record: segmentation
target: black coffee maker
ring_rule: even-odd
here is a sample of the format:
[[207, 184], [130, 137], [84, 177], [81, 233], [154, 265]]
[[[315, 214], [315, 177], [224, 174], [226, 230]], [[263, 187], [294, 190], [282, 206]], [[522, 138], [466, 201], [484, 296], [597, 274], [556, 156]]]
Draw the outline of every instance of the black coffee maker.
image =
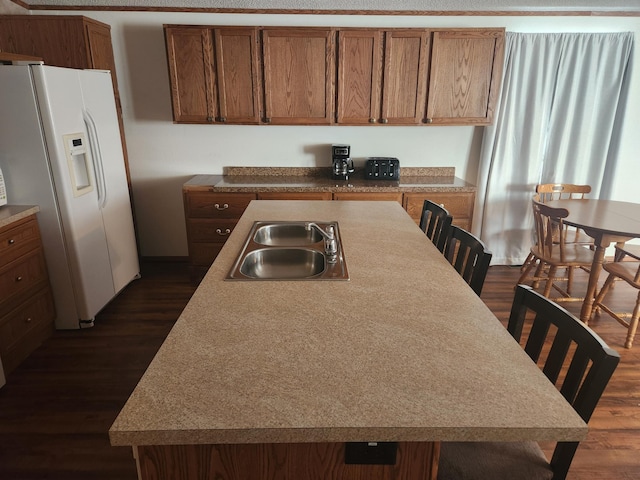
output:
[[334, 144], [332, 147], [332, 171], [334, 179], [348, 180], [349, 176], [354, 172], [353, 162], [350, 157], [350, 145], [340, 145]]

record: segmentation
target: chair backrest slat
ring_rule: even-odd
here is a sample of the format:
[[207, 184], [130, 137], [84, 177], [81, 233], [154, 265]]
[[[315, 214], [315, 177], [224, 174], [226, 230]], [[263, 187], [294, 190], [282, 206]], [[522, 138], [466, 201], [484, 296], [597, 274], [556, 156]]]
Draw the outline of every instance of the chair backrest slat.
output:
[[444, 248], [452, 221], [452, 217], [444, 207], [433, 202], [427, 199], [424, 202], [419, 226], [427, 236], [441, 252], [444, 252]]
[[479, 239], [460, 227], [452, 225], [449, 230], [449, 234], [445, 245], [444, 254], [447, 259], [455, 269], [477, 294], [480, 296], [489, 266], [492, 254]]
[[564, 361], [571, 345], [571, 336], [565, 331], [557, 331], [550, 350], [544, 365], [543, 371], [552, 383], [556, 384], [562, 369]]

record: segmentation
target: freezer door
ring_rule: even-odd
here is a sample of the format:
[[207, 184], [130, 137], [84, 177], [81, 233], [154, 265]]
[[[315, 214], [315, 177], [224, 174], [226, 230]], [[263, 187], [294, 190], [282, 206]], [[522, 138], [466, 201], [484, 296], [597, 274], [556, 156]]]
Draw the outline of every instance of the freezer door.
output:
[[[82, 87], [78, 70], [46, 66], [33, 66], [32, 68], [51, 171], [62, 223], [63, 233], [68, 254], [79, 320], [91, 320], [115, 295], [106, 235], [98, 200], [92, 154], [89, 148], [84, 149], [77, 162], [69, 159], [69, 140], [75, 138], [88, 138], [84, 121]], [[75, 177], [74, 166], [85, 170], [80, 191]], [[102, 96], [113, 95], [111, 91], [103, 91]]]
[[110, 73], [103, 71], [86, 70], [80, 72], [83, 100], [85, 108], [85, 121], [90, 139], [97, 176], [99, 204], [104, 225], [112, 273], [114, 289], [117, 293], [139, 274], [139, 266], [133, 218], [126, 175], [121, 139]]
[[77, 329], [79, 324], [69, 259], [54, 186], [49, 166], [47, 145], [44, 137], [36, 94], [30, 67], [26, 66], [0, 66], [0, 129], [0, 164], [3, 169], [9, 199], [12, 204], [39, 205], [38, 221], [47, 263], [48, 271], [56, 306], [56, 328]]

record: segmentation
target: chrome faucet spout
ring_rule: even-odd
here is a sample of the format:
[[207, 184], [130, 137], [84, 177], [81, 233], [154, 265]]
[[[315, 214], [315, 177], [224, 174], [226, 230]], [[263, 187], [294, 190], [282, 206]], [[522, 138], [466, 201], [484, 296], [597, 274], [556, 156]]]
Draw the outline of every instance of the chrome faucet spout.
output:
[[326, 231], [314, 222], [306, 222], [305, 225], [305, 229], [309, 231], [314, 229], [321, 234], [324, 240], [325, 249], [325, 253], [327, 257], [327, 263], [337, 263], [338, 245], [333, 225], [327, 225]]

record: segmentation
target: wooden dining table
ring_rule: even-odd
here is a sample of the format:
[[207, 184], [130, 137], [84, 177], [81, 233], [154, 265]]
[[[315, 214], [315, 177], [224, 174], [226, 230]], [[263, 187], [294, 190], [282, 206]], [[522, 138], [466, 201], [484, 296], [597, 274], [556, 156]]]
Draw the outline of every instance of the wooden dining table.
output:
[[569, 199], [565, 200], [554, 200], [546, 203], [555, 208], [566, 208], [569, 212], [568, 218], [563, 219], [565, 223], [581, 229], [594, 240], [595, 249], [587, 289], [579, 318], [587, 325], [591, 317], [599, 277], [604, 260], [606, 248], [615, 242], [619, 246], [634, 238], [640, 238], [640, 203], [635, 203], [611, 200], [589, 199]]

